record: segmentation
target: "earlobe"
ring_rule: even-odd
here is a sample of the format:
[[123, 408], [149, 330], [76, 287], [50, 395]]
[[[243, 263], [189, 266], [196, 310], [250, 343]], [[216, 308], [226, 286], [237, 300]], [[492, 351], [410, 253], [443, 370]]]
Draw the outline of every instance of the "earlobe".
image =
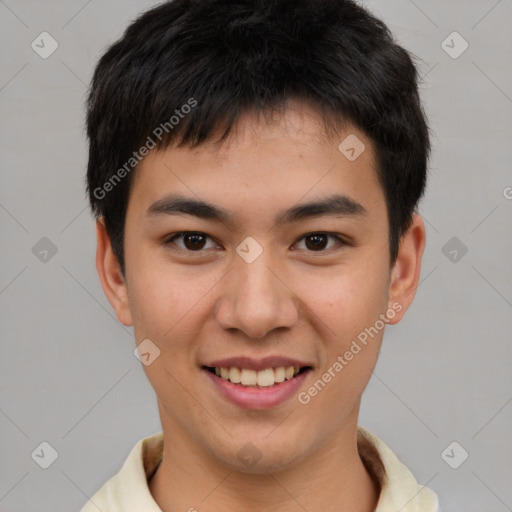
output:
[[96, 223], [97, 244], [96, 261], [96, 267], [101, 284], [105, 294], [109, 302], [115, 311], [118, 319], [124, 326], [131, 326], [133, 323], [128, 298], [127, 286], [119, 264], [118, 260], [113, 251], [109, 237], [104, 224], [103, 218], [99, 218]]
[[402, 236], [398, 253], [392, 272], [389, 293], [388, 308], [393, 309], [396, 313], [393, 317], [388, 320], [388, 324], [396, 324], [402, 319], [413, 300], [419, 283], [421, 268], [421, 263], [426, 241], [426, 233], [424, 222], [416, 212], [413, 216], [413, 221], [407, 232]]

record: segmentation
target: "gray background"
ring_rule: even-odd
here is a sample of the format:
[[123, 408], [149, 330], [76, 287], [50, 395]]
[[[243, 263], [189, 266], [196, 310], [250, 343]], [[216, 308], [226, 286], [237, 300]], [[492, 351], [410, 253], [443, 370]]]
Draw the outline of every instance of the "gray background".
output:
[[[83, 184], [86, 161], [83, 109], [86, 88], [101, 50], [120, 36], [128, 21], [154, 2], [117, 0], [29, 1], [0, 0], [1, 75], [0, 80], [1, 152], [0, 220], [2, 241], [0, 268], [1, 353], [0, 358], [0, 511], [5, 512], [54, 512], [76, 510], [118, 469], [137, 440], [160, 430], [154, 395], [133, 352], [132, 332], [118, 323], [101, 290], [94, 266], [95, 244], [94, 225], [87, 208]], [[512, 50], [512, 4], [511, 0], [451, 1], [393, 0], [366, 4], [386, 21], [400, 42], [420, 58], [423, 97], [432, 128], [433, 153], [428, 191], [420, 211], [427, 222], [428, 240], [418, 297], [402, 323], [388, 328], [379, 363], [364, 396], [360, 423], [386, 442], [422, 482], [437, 491], [444, 511], [512, 511], [512, 343], [512, 273], [511, 266], [512, 172], [512, 75], [509, 63]], [[44, 60], [30, 46], [42, 31], [48, 31], [60, 47]], [[55, 462], [44, 471], [30, 455], [45, 440], [59, 453]], [[455, 30], [470, 44], [457, 59], [447, 54], [441, 43]], [[461, 50], [461, 39], [447, 39], [452, 54]], [[43, 253], [48, 244], [49, 238], [58, 251]], [[451, 468], [463, 460], [464, 450], [470, 455], [457, 469]]]

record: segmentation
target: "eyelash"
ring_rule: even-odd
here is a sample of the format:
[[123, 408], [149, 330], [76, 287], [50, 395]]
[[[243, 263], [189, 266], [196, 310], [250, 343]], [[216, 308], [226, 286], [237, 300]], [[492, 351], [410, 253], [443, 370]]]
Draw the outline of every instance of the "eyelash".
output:
[[[206, 249], [200, 249], [195, 251], [179, 247], [170, 247], [176, 239], [184, 237], [186, 235], [191, 235], [191, 234], [204, 236], [213, 241], [213, 238], [205, 233], [196, 231], [182, 231], [174, 234], [164, 240], [163, 244], [176, 252], [192, 254], [196, 253], [200, 256]], [[314, 235], [324, 235], [336, 240], [338, 242], [335, 246], [325, 249], [321, 249], [317, 251], [305, 249], [306, 251], [314, 255], [318, 253], [329, 253], [333, 250], [337, 250], [344, 246], [348, 246], [351, 245], [337, 234], [321, 231], [317, 232], [311, 232], [307, 233], [297, 240], [294, 245], [308, 237]]]

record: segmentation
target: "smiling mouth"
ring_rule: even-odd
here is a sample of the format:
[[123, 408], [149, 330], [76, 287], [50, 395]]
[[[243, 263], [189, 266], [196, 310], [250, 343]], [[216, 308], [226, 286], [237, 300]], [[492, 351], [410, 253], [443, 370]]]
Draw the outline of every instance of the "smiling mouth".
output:
[[313, 369], [311, 366], [297, 367], [292, 366], [284, 367], [269, 368], [258, 371], [251, 369], [232, 367], [215, 367], [203, 366], [204, 369], [222, 379], [243, 387], [254, 388], [267, 388], [273, 386], [277, 386], [282, 383], [293, 379], [302, 373]]

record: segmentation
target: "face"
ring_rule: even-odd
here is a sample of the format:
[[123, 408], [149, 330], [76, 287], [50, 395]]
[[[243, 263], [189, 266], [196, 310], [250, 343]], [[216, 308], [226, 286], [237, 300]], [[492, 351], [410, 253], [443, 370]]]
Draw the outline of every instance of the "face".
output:
[[[262, 457], [253, 472], [290, 467], [314, 453], [323, 443], [356, 425], [361, 395], [376, 364], [385, 324], [398, 322], [410, 302], [423, 247], [421, 237], [411, 241], [408, 259], [402, 252], [395, 266], [390, 266], [388, 221], [384, 193], [378, 181], [372, 143], [365, 134], [350, 126], [333, 141], [325, 136], [319, 116], [310, 109], [296, 105], [271, 122], [249, 113], [240, 119], [235, 133], [223, 144], [206, 143], [197, 148], [173, 148], [149, 154], [139, 165], [130, 195], [125, 226], [125, 278], [105, 283], [116, 272], [104, 264], [102, 282], [120, 320], [127, 325], [133, 324], [137, 345], [146, 340], [152, 362], [143, 368], [156, 393], [164, 432], [170, 431], [221, 464], [244, 470], [243, 454], [249, 442]], [[354, 161], [352, 153], [339, 151], [338, 146], [348, 136], [356, 137], [366, 148]], [[107, 242], [99, 250], [101, 261], [107, 261]]]

